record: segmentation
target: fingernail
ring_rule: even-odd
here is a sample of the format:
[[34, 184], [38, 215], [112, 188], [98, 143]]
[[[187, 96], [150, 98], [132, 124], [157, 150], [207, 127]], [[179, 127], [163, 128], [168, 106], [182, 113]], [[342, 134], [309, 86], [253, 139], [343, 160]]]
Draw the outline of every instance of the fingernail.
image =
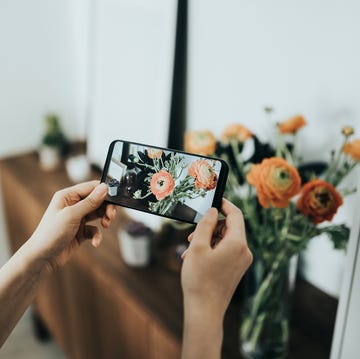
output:
[[190, 234], [189, 235], [187, 238], [188, 242], [191, 242], [194, 234], [194, 232], [193, 232]]
[[96, 248], [98, 248], [100, 246], [102, 239], [100, 235], [95, 236], [92, 240], [92, 245]]
[[186, 250], [181, 254], [181, 258], [183, 261], [186, 255], [187, 251], [187, 250]]
[[107, 185], [104, 183], [100, 183], [100, 184], [96, 186], [94, 190], [94, 194], [95, 196], [99, 196], [99, 197], [104, 195], [107, 191]]

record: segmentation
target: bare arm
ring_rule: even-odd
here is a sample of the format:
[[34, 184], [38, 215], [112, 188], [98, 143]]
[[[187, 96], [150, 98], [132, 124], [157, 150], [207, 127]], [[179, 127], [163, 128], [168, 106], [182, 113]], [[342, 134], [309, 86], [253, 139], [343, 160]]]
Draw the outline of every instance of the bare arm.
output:
[[210, 209], [198, 224], [194, 232], [189, 237], [191, 243], [184, 256], [182, 272], [182, 284], [184, 296], [184, 325], [182, 359], [194, 359], [203, 358], [216, 359], [220, 358], [223, 335], [223, 317], [237, 285], [252, 261], [252, 255], [247, 245], [243, 218], [240, 210], [227, 200], [223, 200], [222, 211], [226, 220], [218, 222], [218, 211], [214, 208]]
[[111, 221], [115, 215], [115, 207], [111, 205], [101, 206], [106, 195], [107, 187], [103, 184], [99, 185], [97, 180], [76, 185], [60, 191], [55, 194], [38, 227], [31, 237], [9, 260], [0, 270], [0, 347], [3, 344], [15, 325], [35, 296], [40, 279], [56, 267], [64, 264], [70, 257], [73, 251], [86, 239], [90, 239], [96, 248], [101, 242], [101, 234], [98, 228], [86, 224], [87, 220], [101, 218], [101, 225], [105, 228], [109, 227]]

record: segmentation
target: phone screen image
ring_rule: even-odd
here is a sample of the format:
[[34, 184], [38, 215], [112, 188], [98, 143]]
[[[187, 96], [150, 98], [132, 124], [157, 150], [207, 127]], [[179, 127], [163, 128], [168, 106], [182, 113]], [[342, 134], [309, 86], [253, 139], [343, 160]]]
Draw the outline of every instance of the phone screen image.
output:
[[211, 207], [220, 208], [228, 171], [227, 164], [221, 160], [153, 146], [117, 140], [111, 143], [102, 176], [102, 181], [108, 185], [107, 201], [122, 206], [190, 223], [198, 223], [205, 213]]

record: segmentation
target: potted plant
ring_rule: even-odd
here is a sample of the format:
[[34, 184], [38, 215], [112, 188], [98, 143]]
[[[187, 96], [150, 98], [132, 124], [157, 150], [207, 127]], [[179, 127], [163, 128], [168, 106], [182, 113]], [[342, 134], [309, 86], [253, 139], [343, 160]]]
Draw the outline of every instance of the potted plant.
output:
[[148, 265], [150, 261], [150, 248], [152, 233], [151, 229], [142, 222], [134, 221], [130, 221], [124, 228], [119, 231], [118, 236], [120, 248], [123, 260], [128, 265], [134, 267], [143, 267]]
[[109, 196], [116, 196], [118, 192], [118, 187], [120, 186], [120, 182], [117, 180], [113, 178], [109, 180], [107, 184], [108, 186], [108, 192]]
[[42, 139], [42, 143], [39, 151], [39, 155], [40, 165], [43, 170], [50, 171], [56, 169], [59, 165], [61, 161], [61, 157], [67, 153], [68, 147], [68, 141], [63, 133], [60, 125], [58, 116], [54, 114], [47, 114], [45, 117], [45, 132]]

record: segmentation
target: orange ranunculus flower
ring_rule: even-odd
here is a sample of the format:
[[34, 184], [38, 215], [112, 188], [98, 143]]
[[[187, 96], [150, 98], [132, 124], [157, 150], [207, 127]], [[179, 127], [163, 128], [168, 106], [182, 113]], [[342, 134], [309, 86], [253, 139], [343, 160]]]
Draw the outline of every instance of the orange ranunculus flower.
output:
[[356, 161], [360, 161], [360, 139], [356, 139], [351, 142], [348, 142], [343, 146], [342, 151], [343, 153], [348, 155], [354, 159]]
[[305, 184], [301, 191], [301, 195], [297, 202], [297, 206], [301, 213], [309, 217], [313, 223], [317, 224], [326, 220], [330, 221], [337, 211], [338, 207], [342, 205], [343, 201], [341, 196], [333, 186], [327, 182], [319, 179], [315, 179]]
[[253, 135], [250, 130], [249, 130], [244, 126], [240, 124], [231, 124], [226, 127], [222, 133], [221, 138], [222, 142], [226, 143], [231, 139], [235, 139], [243, 143], [248, 139], [253, 137]]
[[247, 181], [256, 188], [259, 201], [263, 208], [267, 208], [271, 205], [278, 208], [284, 208], [288, 206], [290, 199], [300, 191], [301, 181], [299, 174], [296, 168], [290, 165], [287, 161], [282, 158], [273, 157], [264, 159], [260, 164], [254, 165], [247, 175]]
[[150, 189], [151, 191], [155, 196], [157, 200], [161, 200], [166, 197], [172, 194], [173, 190], [174, 190], [175, 184], [173, 177], [168, 172], [164, 170], [160, 170], [159, 172], [155, 173], [152, 177], [150, 181]]
[[188, 170], [190, 176], [194, 177], [195, 181], [195, 187], [198, 189], [211, 190], [215, 188], [217, 183], [217, 176], [212, 166], [204, 159], [202, 159], [192, 162]]
[[348, 137], [354, 134], [354, 128], [350, 126], [346, 126], [342, 127], [342, 134], [347, 137]]
[[153, 159], [157, 159], [161, 157], [163, 152], [161, 149], [153, 148], [148, 148], [147, 150], [147, 154], [149, 158]]
[[295, 115], [287, 120], [279, 124], [278, 123], [279, 132], [283, 134], [295, 134], [299, 129], [305, 125], [306, 125], [306, 121], [304, 117], [301, 115]]
[[198, 154], [207, 156], [213, 154], [216, 148], [216, 139], [214, 135], [211, 131], [205, 130], [200, 131], [195, 131], [189, 132], [185, 134], [185, 141], [184, 145], [185, 151]]

